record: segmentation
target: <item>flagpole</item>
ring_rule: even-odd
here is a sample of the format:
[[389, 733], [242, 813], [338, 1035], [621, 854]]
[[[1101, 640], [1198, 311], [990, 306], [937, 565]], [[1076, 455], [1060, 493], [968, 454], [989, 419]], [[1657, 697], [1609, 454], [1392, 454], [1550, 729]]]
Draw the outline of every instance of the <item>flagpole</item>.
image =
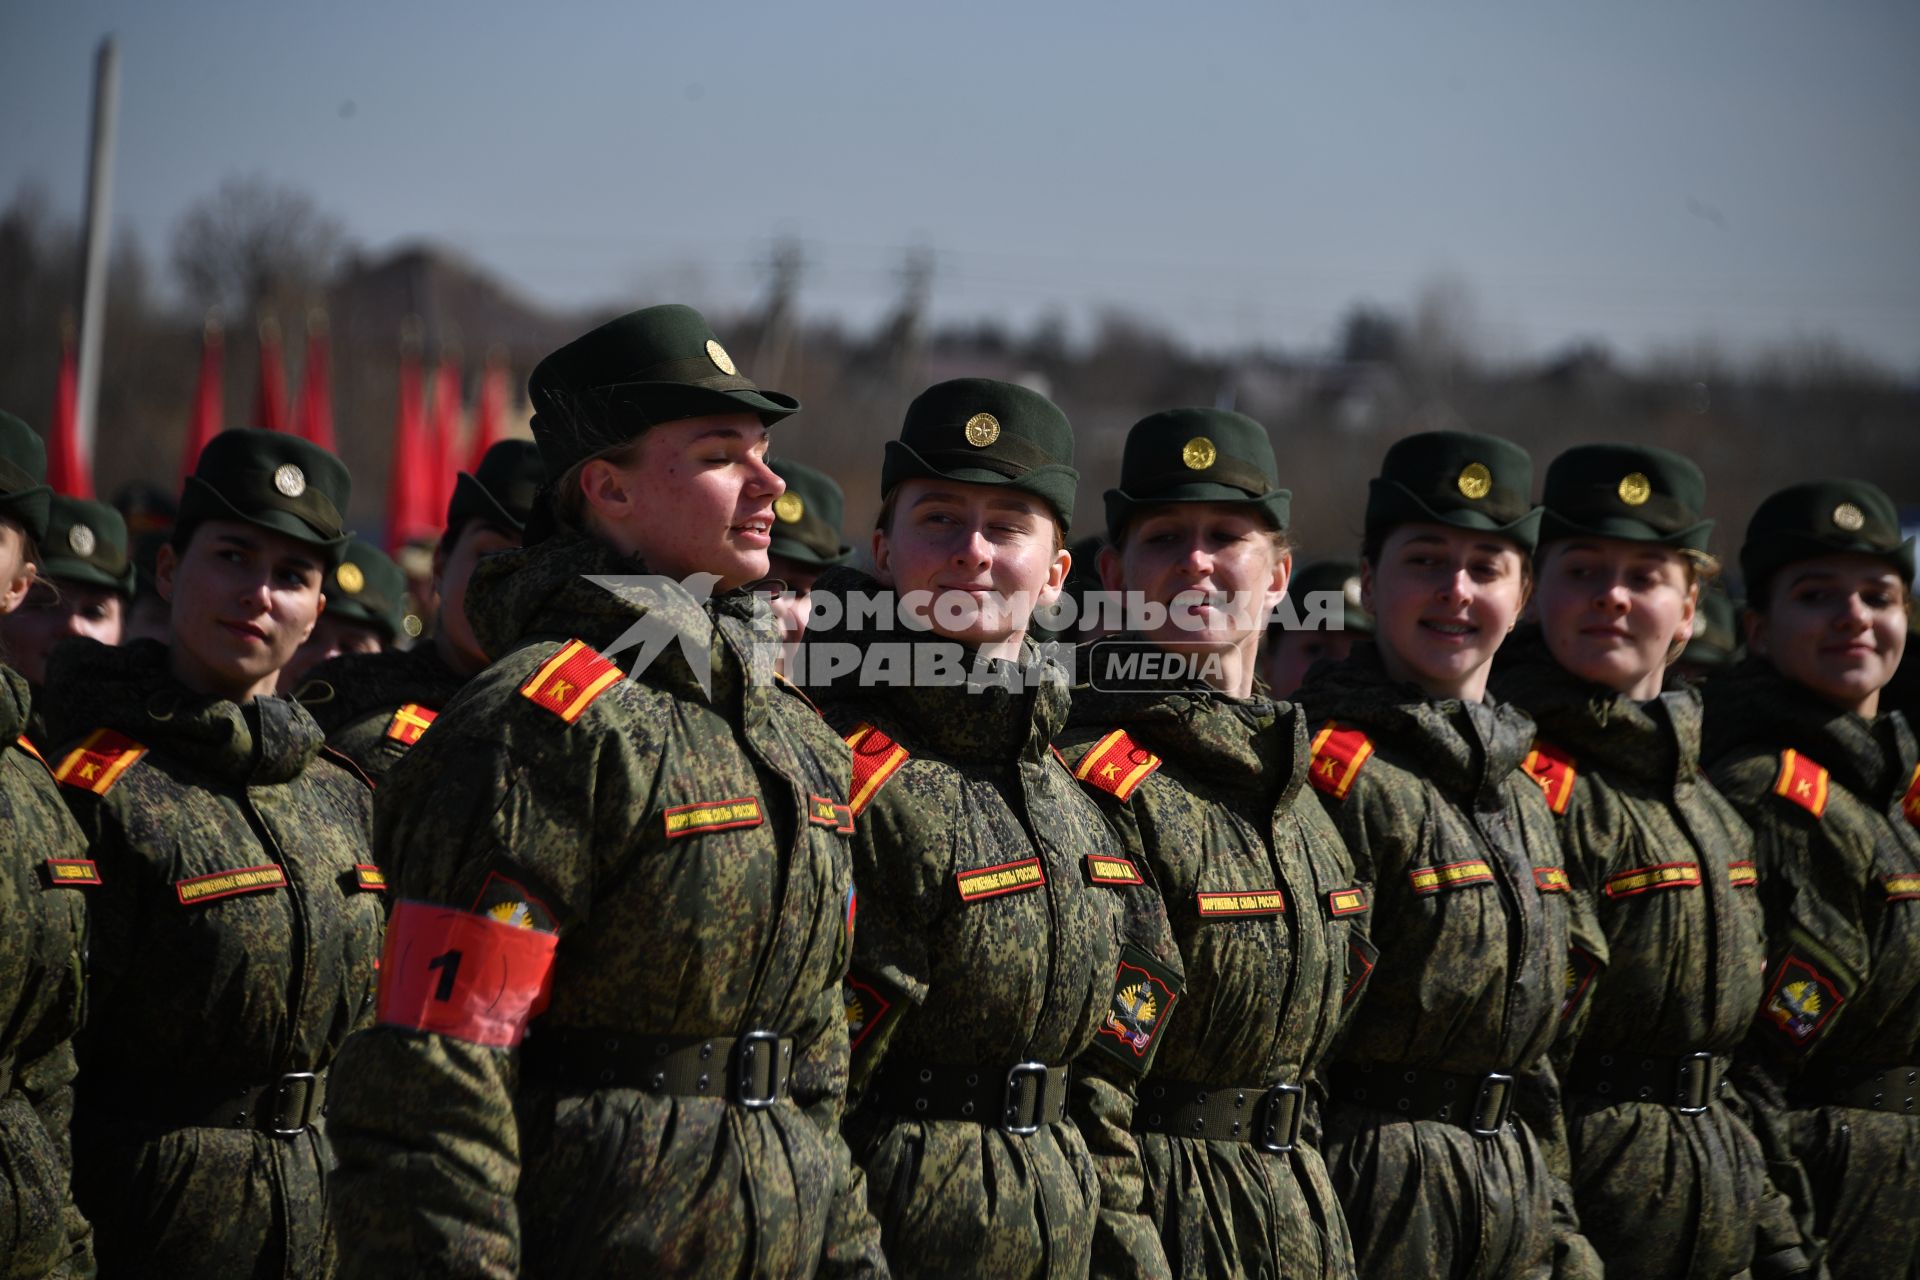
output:
[[75, 428], [83, 466], [91, 467], [95, 452], [96, 418], [105, 314], [104, 308], [112, 210], [112, 172], [118, 97], [118, 52], [112, 36], [103, 39], [97, 53], [90, 158], [85, 219], [85, 258], [81, 281], [80, 320]]

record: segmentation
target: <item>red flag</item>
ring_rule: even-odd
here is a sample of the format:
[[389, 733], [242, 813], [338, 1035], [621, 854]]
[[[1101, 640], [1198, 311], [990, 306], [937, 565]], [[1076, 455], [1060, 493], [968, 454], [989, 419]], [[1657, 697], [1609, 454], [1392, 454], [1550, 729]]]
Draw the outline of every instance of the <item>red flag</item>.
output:
[[463, 411], [461, 377], [456, 356], [444, 349], [434, 380], [434, 404], [431, 436], [436, 520], [450, 501], [455, 487]]
[[222, 429], [223, 409], [222, 394], [222, 333], [217, 321], [210, 314], [203, 327], [203, 346], [199, 377], [182, 465], [182, 479], [192, 474], [201, 451]]
[[92, 499], [93, 491], [90, 468], [83, 462], [77, 431], [77, 370], [71, 320], [63, 324], [61, 361], [59, 367], [53, 428], [47, 440], [47, 477], [49, 485], [61, 495]]
[[434, 510], [435, 487], [422, 391], [422, 379], [417, 340], [403, 336], [399, 381], [398, 412], [387, 495], [387, 543], [389, 552], [395, 552], [409, 541], [432, 538], [440, 528], [442, 512]]
[[271, 315], [261, 318], [259, 329], [259, 377], [252, 425], [275, 431], [287, 431], [285, 379], [279, 325]]
[[486, 452], [504, 437], [504, 419], [508, 390], [508, 373], [504, 349], [495, 346], [488, 354], [479, 390], [475, 421], [474, 439], [469, 454], [467, 470], [477, 472]]
[[324, 311], [315, 310], [309, 317], [307, 352], [300, 395], [295, 414], [295, 433], [306, 440], [330, 451], [335, 450], [331, 393], [330, 348], [328, 329]]

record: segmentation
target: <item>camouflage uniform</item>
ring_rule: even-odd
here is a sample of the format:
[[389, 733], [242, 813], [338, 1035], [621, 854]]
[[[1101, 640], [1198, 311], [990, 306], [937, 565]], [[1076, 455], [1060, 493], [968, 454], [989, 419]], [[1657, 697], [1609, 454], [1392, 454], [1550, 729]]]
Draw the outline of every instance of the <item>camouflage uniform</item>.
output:
[[[1178, 999], [1178, 954], [1151, 886], [1098, 877], [1092, 860], [1117, 855], [1116, 839], [1049, 746], [1066, 721], [1070, 689], [1059, 666], [995, 662], [978, 689], [960, 683], [862, 688], [854, 677], [813, 690], [829, 723], [852, 740], [855, 761], [853, 857], [860, 918], [846, 1007], [854, 1025], [854, 1085], [864, 1094], [846, 1127], [893, 1265], [899, 1274], [1005, 1276], [1164, 1275], [1167, 1261], [1143, 1209], [1143, 1173], [1132, 1120], [1134, 1073], [1145, 1069]], [[1033, 1116], [1038, 1131], [1021, 1136], [999, 1123], [1013, 1065], [1071, 1066], [1064, 1114]], [[882, 627], [855, 631], [814, 625], [802, 650], [810, 664], [825, 646], [851, 645], [865, 655], [876, 640], [948, 655], [962, 671], [973, 656], [960, 646]], [[815, 600], [877, 590], [874, 579], [840, 568], [816, 583]], [[1127, 1029], [1110, 1014], [1123, 960], [1143, 984]]]
[[93, 1272], [88, 1228], [70, 1193], [71, 1151], [69, 1139], [75, 1067], [72, 1039], [81, 1022], [85, 986], [83, 960], [87, 923], [87, 895], [97, 890], [98, 875], [45, 767], [23, 737], [29, 715], [28, 684], [17, 672], [0, 665], [0, 920], [0, 1097], [0, 1278], [87, 1276]]
[[[1365, 943], [1354, 923], [1363, 898], [1342, 840], [1306, 781], [1309, 754], [1303, 714], [1292, 704], [1226, 698], [1203, 687], [1112, 693], [1077, 687], [1070, 727], [1059, 739], [1064, 755], [1121, 837], [1120, 851], [1164, 893], [1183, 960], [1186, 1010], [1171, 1023], [1136, 1110], [1136, 1128], [1147, 1172], [1147, 1206], [1176, 1274], [1184, 1276], [1352, 1276], [1352, 1245], [1320, 1153], [1302, 1137], [1292, 1146], [1282, 1116], [1305, 1103], [1304, 1095], [1266, 1092], [1273, 1085], [1302, 1086], [1319, 1069], [1351, 997], [1349, 955]], [[1243, 1137], [1195, 1138], [1150, 1118], [1206, 1094], [1228, 1101], [1244, 1093]], [[1248, 893], [1278, 895], [1246, 907]]]
[[[1323, 1150], [1351, 1226], [1359, 1272], [1366, 1277], [1598, 1275], [1598, 1262], [1577, 1228], [1563, 1177], [1557, 1090], [1545, 1058], [1558, 1029], [1568, 937], [1568, 906], [1553, 821], [1539, 787], [1519, 768], [1532, 745], [1533, 723], [1517, 709], [1499, 704], [1432, 700], [1390, 678], [1369, 646], [1313, 678], [1300, 697], [1317, 724], [1313, 782], [1324, 794], [1371, 900], [1361, 918], [1378, 952], [1376, 972], [1325, 1075], [1331, 1096]], [[1488, 1073], [1512, 1073], [1513, 1122], [1501, 1123], [1500, 1083]], [[1451, 1096], [1447, 1119], [1401, 1119], [1397, 1111], [1434, 1112], [1438, 1096]]]
[[1764, 951], [1750, 831], [1698, 767], [1701, 715], [1698, 694], [1680, 689], [1645, 703], [1580, 680], [1558, 665], [1536, 632], [1504, 645], [1495, 687], [1534, 718], [1539, 735], [1526, 763], [1558, 817], [1567, 870], [1578, 911], [1568, 966], [1567, 1017], [1579, 1042], [1563, 1072], [1574, 1196], [1583, 1229], [1612, 1273], [1664, 1277], [1787, 1276], [1812, 1270], [1788, 1203], [1771, 1182], [1759, 1144], [1718, 1086], [1760, 1000]]
[[[448, 706], [382, 789], [378, 851], [402, 898], [447, 905], [559, 934], [547, 1005], [518, 1051], [403, 1025], [381, 1025], [357, 1038], [343, 1056], [332, 1122], [342, 1164], [333, 1182], [346, 1274], [807, 1276], [885, 1274], [861, 1181], [838, 1131], [848, 1063], [840, 980], [847, 964], [850, 876], [845, 816], [848, 756], [805, 701], [786, 688], [749, 681], [749, 647], [778, 639], [765, 604], [741, 591], [702, 604], [677, 588], [619, 595], [583, 575], [641, 575], [646, 569], [595, 540], [562, 533], [483, 561], [468, 597], [468, 614], [487, 653], [502, 655]], [[790, 1047], [791, 1093], [760, 1109], [728, 1102], [728, 1064], [748, 1032], [772, 1032]], [[712, 697], [675, 643], [629, 677], [597, 654], [643, 623], [701, 636], [695, 657], [712, 659]], [[650, 1055], [667, 1053], [711, 1045], [714, 1085], [656, 1090]], [[382, 986], [403, 981], [395, 920]]]
[[343, 1041], [371, 1018], [382, 918], [381, 879], [370, 860], [372, 790], [350, 767], [323, 756], [320, 730], [294, 702], [264, 696], [245, 706], [192, 693], [171, 679], [165, 646], [146, 640], [119, 650], [76, 640], [56, 654], [51, 673], [61, 788], [98, 860], [102, 883], [94, 892], [89, 1026], [78, 1044], [81, 1073], [75, 1106], [76, 1195], [94, 1222], [103, 1271], [147, 1277], [317, 1277], [333, 1270], [324, 1175], [331, 1158], [319, 1114], [323, 1078]]
[[408, 650], [391, 649], [372, 654], [347, 654], [329, 660], [314, 667], [296, 695], [326, 734], [327, 744], [353, 760], [378, 785], [407, 753], [425, 729], [467, 681], [443, 662], [435, 645], [425, 641]]
[[1827, 1262], [1834, 1277], [1920, 1277], [1920, 1030], [1920, 762], [1913, 733], [1901, 714], [1887, 711], [1871, 722], [1835, 709], [1755, 659], [1707, 685], [1707, 751], [1714, 781], [1753, 826], [1770, 954], [1747, 1076], [1766, 1136], [1806, 1168], [1813, 1230], [1827, 1245]]

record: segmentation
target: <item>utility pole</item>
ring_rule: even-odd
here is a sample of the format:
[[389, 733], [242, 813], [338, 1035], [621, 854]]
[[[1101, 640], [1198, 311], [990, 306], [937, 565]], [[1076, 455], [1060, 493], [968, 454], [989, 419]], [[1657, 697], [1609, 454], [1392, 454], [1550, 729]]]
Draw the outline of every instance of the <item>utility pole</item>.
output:
[[97, 52], [90, 156], [85, 217], [85, 253], [80, 285], [80, 338], [77, 364], [76, 431], [83, 466], [91, 468], [94, 457], [112, 206], [112, 168], [118, 99], [118, 53], [112, 36], [103, 39]]

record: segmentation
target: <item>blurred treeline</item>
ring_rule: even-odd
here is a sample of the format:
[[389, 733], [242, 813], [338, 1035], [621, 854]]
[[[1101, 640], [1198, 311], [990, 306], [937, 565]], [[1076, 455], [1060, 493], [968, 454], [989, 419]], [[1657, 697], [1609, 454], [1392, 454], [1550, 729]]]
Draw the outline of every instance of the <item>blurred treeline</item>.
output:
[[[801, 247], [784, 243], [770, 255], [762, 299], [742, 313], [705, 308], [737, 361], [755, 380], [799, 396], [807, 410], [775, 434], [775, 449], [833, 472], [848, 491], [847, 528], [857, 546], [878, 507], [881, 450], [916, 391], [939, 379], [973, 374], [1026, 381], [1053, 397], [1076, 423], [1081, 474], [1078, 533], [1099, 531], [1101, 491], [1114, 482], [1126, 428], [1150, 410], [1181, 405], [1219, 405], [1251, 414], [1271, 430], [1294, 501], [1295, 541], [1305, 557], [1354, 552], [1368, 479], [1389, 442], [1408, 431], [1455, 426], [1504, 434], [1530, 447], [1540, 470], [1562, 447], [1601, 439], [1656, 443], [1689, 454], [1707, 470], [1716, 549], [1730, 560], [1751, 507], [1773, 487], [1824, 474], [1872, 477], [1904, 505], [1920, 503], [1920, 386], [1830, 343], [1807, 339], [1737, 361], [1707, 347], [1625, 364], [1595, 345], [1524, 362], [1490, 360], [1475, 348], [1470, 301], [1460, 286], [1435, 286], [1402, 311], [1357, 304], [1326, 351], [1198, 351], [1148, 317], [1110, 310], [1079, 332], [1058, 312], [1018, 331], [989, 319], [958, 328], [929, 322], [936, 280], [931, 254], [910, 254], [893, 311], [869, 332], [805, 315]], [[404, 330], [430, 369], [445, 356], [460, 366], [469, 406], [487, 353], [505, 357], [519, 400], [528, 370], [543, 354], [595, 322], [632, 307], [702, 297], [620, 297], [597, 312], [557, 313], [531, 303], [456, 252], [423, 244], [370, 256], [306, 194], [257, 179], [230, 179], [173, 227], [161, 264], [131, 235], [120, 236], [112, 261], [95, 471], [102, 496], [133, 480], [176, 483], [206, 318], [216, 314], [225, 328], [225, 425], [245, 425], [255, 402], [260, 318], [272, 317], [282, 329], [289, 395], [300, 385], [306, 327], [319, 309], [331, 330], [335, 426], [355, 478], [354, 524], [374, 533], [382, 514]], [[77, 230], [32, 189], [22, 189], [0, 216], [0, 403], [44, 429], [52, 413], [62, 328], [76, 294]]]

